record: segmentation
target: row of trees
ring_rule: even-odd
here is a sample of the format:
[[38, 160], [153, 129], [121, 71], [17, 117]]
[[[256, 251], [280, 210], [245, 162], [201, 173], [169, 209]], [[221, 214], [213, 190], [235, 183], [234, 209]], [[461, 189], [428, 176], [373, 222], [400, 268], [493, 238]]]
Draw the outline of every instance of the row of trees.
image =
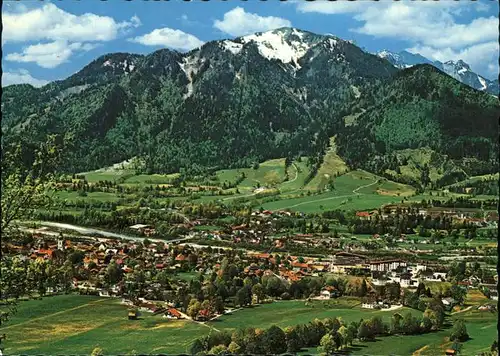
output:
[[[226, 332], [217, 332], [195, 340], [190, 350], [193, 355], [234, 353], [241, 354], [281, 354], [286, 352], [295, 353], [304, 348], [317, 347], [319, 352], [328, 355], [352, 345], [354, 340], [364, 341], [373, 340], [378, 336], [393, 335], [415, 335], [430, 332], [439, 328], [434, 319], [432, 314], [427, 313], [420, 318], [414, 316], [410, 313], [403, 315], [396, 313], [391, 317], [390, 323], [385, 323], [379, 315], [366, 320], [355, 321], [348, 323], [339, 318], [316, 319], [306, 324], [301, 324], [283, 329], [274, 325], [265, 330], [252, 328], [239, 329], [232, 333]], [[453, 329], [452, 338], [462, 341], [466, 336], [465, 326], [462, 321]]]

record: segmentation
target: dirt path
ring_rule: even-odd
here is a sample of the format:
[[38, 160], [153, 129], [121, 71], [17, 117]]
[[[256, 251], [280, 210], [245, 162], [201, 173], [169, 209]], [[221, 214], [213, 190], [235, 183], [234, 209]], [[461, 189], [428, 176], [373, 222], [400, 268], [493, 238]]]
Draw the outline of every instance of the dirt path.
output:
[[429, 345], [427, 345], [415, 351], [412, 355], [413, 356], [420, 356], [421, 352], [425, 351], [428, 347], [429, 349]]
[[43, 319], [66, 313], [72, 311], [91, 306], [105, 301], [108, 299], [101, 299], [103, 300], [99, 300], [87, 303], [79, 306], [64, 310], [54, 313], [35, 318], [31, 318], [31, 319], [20, 323], [3, 327], [0, 330], [3, 330], [15, 327], [29, 323]]
[[375, 181], [369, 184], [362, 186], [359, 187], [353, 190], [353, 193], [357, 195], [360, 195], [364, 193], [358, 193], [359, 190], [373, 185], [378, 183], [378, 180]]
[[470, 306], [462, 310], [451, 313], [451, 315], [453, 315], [464, 312], [471, 310], [473, 307], [474, 306]]

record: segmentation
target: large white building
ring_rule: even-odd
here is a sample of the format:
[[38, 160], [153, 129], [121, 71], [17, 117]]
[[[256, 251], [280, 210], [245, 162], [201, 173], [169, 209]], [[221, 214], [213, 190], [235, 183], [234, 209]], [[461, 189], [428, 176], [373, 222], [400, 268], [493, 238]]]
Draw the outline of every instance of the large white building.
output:
[[374, 261], [370, 262], [370, 271], [375, 272], [387, 272], [396, 270], [399, 267], [405, 267], [407, 266], [407, 262], [400, 260], [388, 260], [384, 261]]

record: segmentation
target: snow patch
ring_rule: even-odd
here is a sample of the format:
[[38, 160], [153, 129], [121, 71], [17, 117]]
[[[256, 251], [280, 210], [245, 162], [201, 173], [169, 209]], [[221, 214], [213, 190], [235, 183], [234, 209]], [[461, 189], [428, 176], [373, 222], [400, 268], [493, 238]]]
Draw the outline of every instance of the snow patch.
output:
[[243, 46], [242, 44], [233, 42], [228, 40], [226, 40], [222, 42], [222, 45], [225, 50], [227, 50], [236, 55], [237, 54], [242, 50]]
[[304, 35], [304, 33], [300, 31], [299, 31], [295, 28], [292, 29], [292, 34], [293, 34], [297, 36], [302, 40]]
[[465, 73], [467, 70], [466, 68], [462, 68], [458, 70], [458, 73], [461, 74]]
[[479, 76], [478, 75], [478, 79], [482, 86], [479, 90], [483, 90], [487, 89], [488, 86], [484, 78], [483, 78]]
[[111, 60], [106, 60], [103, 64], [103, 66], [113, 66]]
[[187, 93], [182, 97], [185, 99], [191, 96], [193, 92], [193, 76], [197, 74], [199, 70], [200, 64], [198, 58], [193, 56], [194, 57], [188, 57], [184, 58], [182, 62], [178, 63], [182, 71], [185, 73], [188, 80], [187, 89]]
[[[253, 42], [257, 44], [258, 50], [261, 55], [269, 60], [273, 59], [277, 59], [286, 64], [289, 63], [294, 64], [299, 70], [298, 60], [304, 56], [311, 46], [307, 43], [300, 41], [289, 41], [284, 38], [284, 34], [280, 32], [274, 32], [270, 31], [268, 32], [242, 37], [243, 43]], [[298, 30], [297, 33], [301, 33]]]

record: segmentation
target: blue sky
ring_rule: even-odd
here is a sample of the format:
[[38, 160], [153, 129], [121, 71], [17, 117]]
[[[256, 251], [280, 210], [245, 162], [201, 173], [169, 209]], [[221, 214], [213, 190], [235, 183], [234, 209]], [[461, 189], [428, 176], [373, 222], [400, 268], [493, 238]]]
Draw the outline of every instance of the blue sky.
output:
[[294, 1], [281, 2], [276, 0], [263, 1], [197, 1], [187, 2], [179, 0], [159, 1], [86, 0], [82, 1], [4, 1], [2, 11], [4, 29], [2, 35], [3, 59], [3, 85], [26, 82], [39, 86], [49, 81], [66, 78], [99, 56], [112, 52], [149, 53], [164, 47], [185, 51], [211, 40], [224, 39], [285, 26], [290, 26], [321, 34], [332, 34], [346, 40], [354, 40], [357, 45], [371, 52], [387, 49], [393, 51], [409, 50], [440, 61], [462, 59], [471, 65], [472, 69], [488, 79], [496, 79], [498, 75], [498, 2], [489, 0], [469, 1], [397, 1], [383, 0], [375, 2], [369, 0], [350, 2], [341, 0], [330, 2], [318, 0], [314, 2]]

